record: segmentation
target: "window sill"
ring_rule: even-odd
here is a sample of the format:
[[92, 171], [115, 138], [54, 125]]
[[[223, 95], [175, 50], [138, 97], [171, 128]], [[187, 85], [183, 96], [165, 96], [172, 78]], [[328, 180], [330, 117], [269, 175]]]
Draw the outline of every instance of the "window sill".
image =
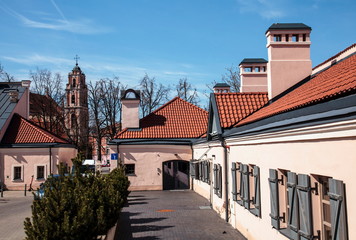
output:
[[135, 174], [125, 174], [126, 176], [130, 176], [137, 177], [137, 175]]
[[12, 182], [24, 182], [24, 180], [20, 179], [13, 179]]

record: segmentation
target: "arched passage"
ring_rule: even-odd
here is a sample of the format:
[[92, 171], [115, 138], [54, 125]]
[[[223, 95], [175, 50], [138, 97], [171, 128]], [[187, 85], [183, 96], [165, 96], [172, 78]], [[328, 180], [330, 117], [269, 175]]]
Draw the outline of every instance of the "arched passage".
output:
[[189, 189], [189, 163], [188, 161], [180, 160], [172, 160], [164, 162], [163, 163], [163, 190], [182, 189]]

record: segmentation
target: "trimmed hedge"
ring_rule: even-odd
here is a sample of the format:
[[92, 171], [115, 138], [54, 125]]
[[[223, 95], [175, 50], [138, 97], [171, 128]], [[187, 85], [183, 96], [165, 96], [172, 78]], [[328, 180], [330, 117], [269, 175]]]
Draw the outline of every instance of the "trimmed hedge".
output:
[[122, 168], [117, 168], [107, 175], [88, 173], [84, 175], [77, 173], [74, 175], [65, 176], [62, 172], [58, 178], [49, 177], [45, 183], [45, 196], [39, 200], [34, 200], [32, 207], [32, 220], [27, 217], [24, 223], [25, 227], [26, 239], [30, 240], [39, 239], [94, 239], [99, 235], [104, 235], [117, 221], [121, 210], [128, 197], [129, 182]]

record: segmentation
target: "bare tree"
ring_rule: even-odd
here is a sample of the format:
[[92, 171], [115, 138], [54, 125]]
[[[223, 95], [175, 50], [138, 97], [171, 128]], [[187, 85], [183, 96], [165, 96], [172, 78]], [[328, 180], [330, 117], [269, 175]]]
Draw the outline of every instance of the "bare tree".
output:
[[98, 160], [101, 160], [102, 156], [102, 139], [104, 135], [104, 127], [106, 119], [103, 111], [104, 103], [104, 96], [105, 98], [103, 91], [101, 81], [100, 81], [93, 84], [89, 81], [88, 88], [88, 105], [90, 112], [90, 123], [92, 136], [95, 141], [96, 141], [97, 151]]
[[141, 112], [142, 116], [145, 116], [149, 114], [154, 110], [165, 102], [168, 98], [168, 94], [171, 88], [167, 87], [166, 87], [161, 84], [157, 84], [155, 78], [150, 78], [147, 73], [145, 75], [140, 82], [141, 92]]
[[0, 62], [0, 81], [6, 82], [10, 82], [15, 81], [15, 80], [14, 76], [11, 75], [5, 71], [3, 66]]
[[241, 86], [240, 77], [239, 68], [235, 66], [231, 65], [233, 66], [226, 68], [227, 72], [222, 75], [222, 81], [223, 81], [229, 85], [230, 85], [231, 89], [231, 92], [240, 92], [240, 84]]
[[103, 99], [103, 111], [105, 118], [105, 123], [107, 131], [111, 139], [117, 134], [117, 132], [122, 129], [118, 123], [121, 118], [121, 106], [120, 93], [121, 89], [127, 88], [121, 84], [118, 77], [115, 77], [112, 79], [107, 78], [100, 81], [101, 87], [104, 94]]
[[52, 74], [49, 70], [45, 69], [41, 69], [37, 68], [35, 72], [30, 71], [30, 79], [32, 79], [30, 100], [31, 104], [31, 114], [32, 120], [40, 125], [46, 129], [56, 134], [61, 135], [65, 132], [64, 120], [64, 116], [62, 107], [64, 102], [64, 94], [62, 86], [63, 78], [59, 73]]
[[197, 89], [192, 87], [192, 86], [188, 81], [186, 77], [185, 78], [179, 79], [179, 83], [176, 86], [177, 96], [181, 98], [186, 101], [196, 105], [199, 103], [199, 99], [197, 91]]

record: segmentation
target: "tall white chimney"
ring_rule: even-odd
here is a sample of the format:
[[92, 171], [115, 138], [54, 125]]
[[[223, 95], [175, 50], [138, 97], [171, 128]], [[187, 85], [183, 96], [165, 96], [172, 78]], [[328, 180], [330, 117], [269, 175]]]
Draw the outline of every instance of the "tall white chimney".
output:
[[243, 93], [250, 92], [266, 92], [268, 91], [267, 82], [267, 60], [266, 60], [262, 58], [244, 58], [239, 65], [240, 69], [241, 91], [239, 91]]
[[140, 95], [140, 91], [138, 90], [129, 89], [121, 92], [121, 98], [122, 108], [121, 117], [122, 129], [129, 128], [139, 128], [139, 113]]
[[268, 55], [268, 62], [267, 67], [268, 77], [268, 93], [269, 99], [273, 98], [308, 76], [312, 74], [312, 63], [310, 57], [310, 44], [311, 46], [310, 37], [311, 27], [301, 23], [275, 23], [266, 31]]

